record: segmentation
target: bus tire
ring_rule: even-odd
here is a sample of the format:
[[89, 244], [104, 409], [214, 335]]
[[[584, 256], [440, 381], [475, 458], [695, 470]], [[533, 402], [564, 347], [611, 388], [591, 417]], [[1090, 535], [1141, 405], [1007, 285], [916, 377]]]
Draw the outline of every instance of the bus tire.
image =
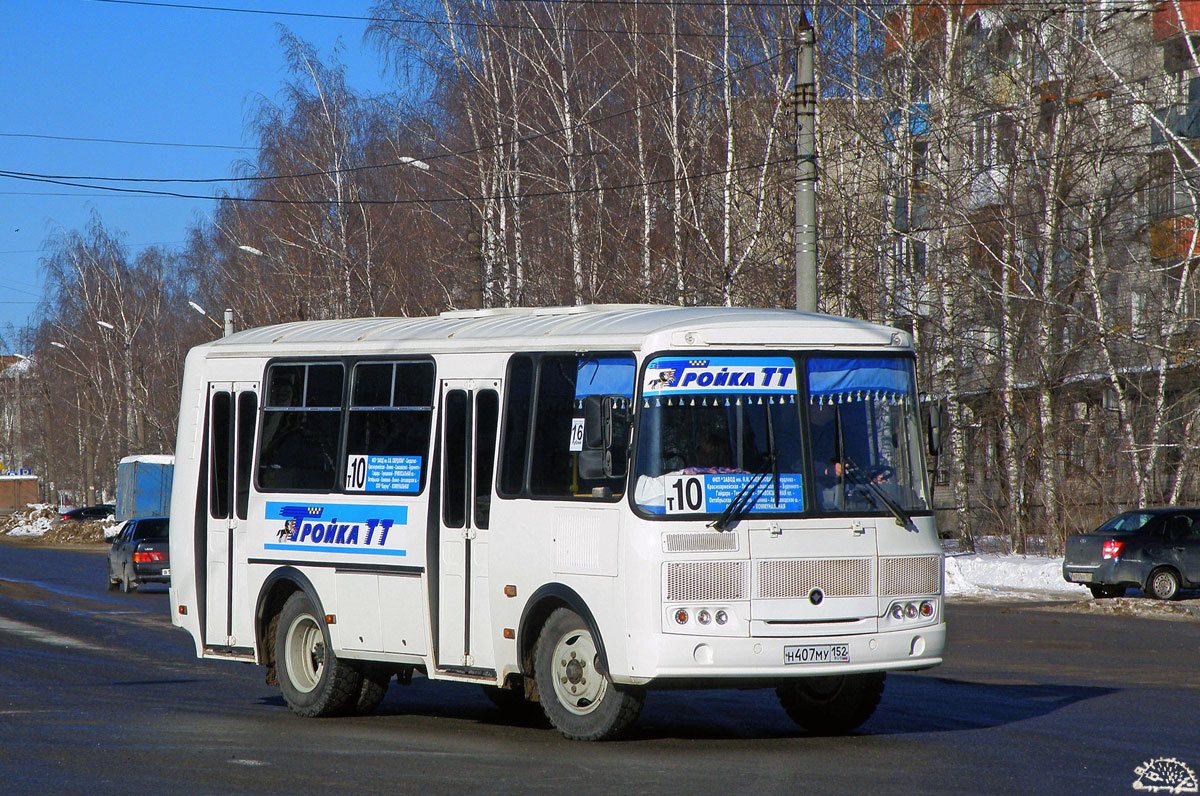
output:
[[374, 713], [385, 697], [391, 680], [393, 670], [381, 664], [366, 663], [361, 665], [361, 674], [362, 680], [360, 690], [356, 701], [353, 707], [353, 713], [357, 715], [367, 715]]
[[640, 713], [644, 697], [644, 690], [615, 684], [603, 669], [598, 646], [585, 622], [574, 611], [560, 607], [550, 614], [538, 637], [534, 655], [534, 674], [542, 707], [551, 724], [566, 738], [578, 740], [605, 740], [617, 737], [629, 727]]
[[280, 613], [275, 640], [275, 660], [280, 690], [290, 709], [298, 715], [306, 717], [323, 717], [342, 714], [354, 708], [361, 694], [362, 676], [359, 670], [347, 662], [338, 659], [333, 653], [327, 625], [304, 592], [298, 590], [287, 599]]
[[885, 673], [868, 673], [804, 678], [779, 686], [776, 690], [780, 703], [791, 719], [815, 735], [834, 735], [845, 734], [861, 726], [873, 713], [883, 693]]

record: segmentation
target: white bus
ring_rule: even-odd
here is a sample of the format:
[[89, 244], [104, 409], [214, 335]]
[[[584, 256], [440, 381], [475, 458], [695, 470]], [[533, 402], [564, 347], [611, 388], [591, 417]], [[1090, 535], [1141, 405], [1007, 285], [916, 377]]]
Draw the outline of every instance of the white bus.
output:
[[921, 427], [911, 339], [905, 332], [854, 320], [766, 309], [589, 306], [448, 312], [439, 317], [302, 322], [249, 330], [194, 348], [186, 358], [170, 519], [172, 621], [192, 634], [197, 656], [262, 664], [292, 710], [305, 717], [371, 712], [394, 677], [406, 684], [413, 675], [481, 684], [498, 705], [523, 710], [538, 702], [552, 724], [570, 739], [613, 738], [635, 721], [648, 688], [774, 687], [789, 716], [816, 733], [848, 732], [869, 718], [881, 696], [885, 671], [922, 669], [940, 663], [944, 645], [943, 558], [933, 520], [922, 439], [937, 444]]

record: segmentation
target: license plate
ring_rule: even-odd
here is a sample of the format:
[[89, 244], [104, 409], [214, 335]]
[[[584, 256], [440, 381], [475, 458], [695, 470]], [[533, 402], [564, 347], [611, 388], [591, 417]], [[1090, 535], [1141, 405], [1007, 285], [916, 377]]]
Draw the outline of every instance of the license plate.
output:
[[161, 570], [161, 575], [164, 576], [170, 576], [171, 572], [170, 568], [165, 568]]
[[813, 664], [843, 662], [850, 662], [850, 651], [848, 645], [840, 644], [827, 645], [785, 646], [783, 656], [783, 661], [785, 665], [798, 664]]
[[1071, 572], [1069, 574], [1071, 582], [1084, 583], [1092, 582], [1093, 577], [1093, 573], [1087, 572]]

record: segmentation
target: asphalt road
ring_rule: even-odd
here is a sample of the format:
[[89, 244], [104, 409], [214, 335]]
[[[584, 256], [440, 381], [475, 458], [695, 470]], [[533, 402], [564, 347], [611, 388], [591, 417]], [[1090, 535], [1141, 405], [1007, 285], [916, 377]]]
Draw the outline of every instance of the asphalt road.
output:
[[877, 713], [856, 735], [837, 738], [810, 737], [789, 721], [770, 691], [652, 692], [630, 740], [598, 744], [567, 742], [550, 729], [511, 722], [474, 687], [417, 680], [407, 688], [394, 683], [377, 715], [310, 721], [293, 716], [256, 666], [196, 660], [190, 637], [169, 625], [167, 592], [159, 586], [128, 595], [105, 591], [103, 553], [40, 549], [4, 543], [0, 545], [0, 789], [2, 794], [485, 794], [855, 794], [1131, 794], [1138, 767], [1156, 758], [1173, 758], [1200, 772], [1200, 622], [1089, 614], [1057, 606], [1008, 603], [950, 603], [948, 663], [929, 672], [891, 675]]

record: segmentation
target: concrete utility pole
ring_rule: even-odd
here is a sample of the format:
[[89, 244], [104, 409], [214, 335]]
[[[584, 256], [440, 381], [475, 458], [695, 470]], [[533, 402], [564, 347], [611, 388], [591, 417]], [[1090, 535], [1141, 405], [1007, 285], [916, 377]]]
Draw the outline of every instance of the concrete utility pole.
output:
[[796, 158], [794, 196], [795, 209], [794, 248], [796, 275], [796, 298], [798, 311], [817, 312], [817, 281], [816, 168], [815, 133], [816, 103], [813, 61], [815, 33], [802, 7], [795, 37], [796, 60], [794, 79], [794, 106], [796, 133]]

